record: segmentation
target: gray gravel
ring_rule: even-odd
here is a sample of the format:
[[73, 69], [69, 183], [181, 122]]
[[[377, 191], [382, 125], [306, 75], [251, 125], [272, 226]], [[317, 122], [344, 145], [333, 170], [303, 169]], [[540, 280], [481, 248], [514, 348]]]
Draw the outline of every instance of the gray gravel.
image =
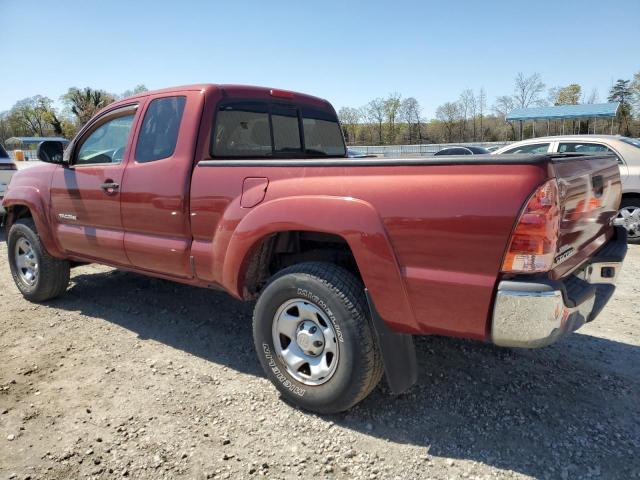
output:
[[14, 287], [6, 261], [6, 244], [0, 243], [0, 352], [0, 478], [243, 478], [265, 476], [271, 478], [499, 478], [640, 478], [640, 282], [640, 247], [632, 247], [615, 297], [600, 318], [560, 344], [534, 351], [502, 349], [475, 342], [434, 337], [416, 340], [420, 366], [419, 383], [406, 395], [391, 397], [384, 382], [362, 404], [342, 415], [318, 416], [300, 411], [285, 404], [262, 374], [252, 348], [250, 307], [220, 293], [178, 285], [92, 264], [72, 271], [72, 286], [65, 296], [40, 306], [25, 302]]

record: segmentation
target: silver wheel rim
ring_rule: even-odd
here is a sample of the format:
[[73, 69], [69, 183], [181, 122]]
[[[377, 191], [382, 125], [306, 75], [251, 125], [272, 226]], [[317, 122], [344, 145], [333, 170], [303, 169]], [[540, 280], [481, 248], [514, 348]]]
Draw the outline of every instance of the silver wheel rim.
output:
[[279, 307], [274, 317], [272, 328], [272, 336], [276, 353], [278, 357], [286, 367], [288, 373], [296, 380], [307, 385], [320, 385], [328, 381], [335, 373], [339, 358], [339, 351], [336, 334], [332, 323], [324, 312], [313, 304], [303, 299], [293, 299], [286, 302]]
[[14, 253], [15, 261], [18, 275], [23, 282], [28, 285], [33, 285], [36, 283], [38, 275], [38, 258], [31, 244], [28, 239], [22, 237], [15, 243]]
[[640, 207], [632, 206], [626, 206], [619, 210], [616, 220], [616, 224], [624, 227], [627, 231], [629, 238], [636, 238], [640, 237]]

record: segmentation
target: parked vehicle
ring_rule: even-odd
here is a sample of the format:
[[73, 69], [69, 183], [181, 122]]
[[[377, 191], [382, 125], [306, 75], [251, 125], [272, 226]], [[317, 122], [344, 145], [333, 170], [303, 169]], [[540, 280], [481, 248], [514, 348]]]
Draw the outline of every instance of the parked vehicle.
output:
[[369, 158], [376, 157], [373, 155], [369, 155], [360, 151], [351, 148], [347, 148], [347, 157], [350, 158]]
[[540, 137], [514, 143], [497, 150], [494, 154], [535, 153], [569, 153], [596, 154], [609, 153], [615, 155], [619, 165], [622, 182], [622, 196], [620, 208], [616, 220], [617, 225], [624, 226], [627, 231], [629, 242], [634, 243], [640, 243], [640, 140], [621, 136], [603, 135], [572, 135], [568, 136]]
[[25, 298], [38, 303], [56, 297], [67, 289], [72, 262], [95, 262], [195, 286], [222, 289], [238, 299], [256, 300], [253, 327], [256, 352], [266, 374], [286, 399], [301, 407], [318, 412], [343, 412], [367, 396], [385, 373], [392, 392], [404, 392], [418, 376], [412, 335], [438, 334], [493, 342], [499, 346], [536, 347], [547, 345], [594, 319], [610, 299], [626, 248], [625, 229], [612, 227], [621, 195], [619, 170], [613, 157], [560, 155], [448, 156], [413, 158], [348, 158], [335, 111], [326, 100], [287, 91], [224, 85], [198, 85], [143, 93], [109, 105], [84, 126], [66, 150], [57, 142], [42, 142], [37, 153], [46, 164], [19, 171], [12, 180], [3, 203], [8, 212], [8, 261], [15, 283]]
[[503, 148], [500, 146], [489, 146], [484, 148], [490, 153], [492, 153], [500, 148]]
[[[3, 199], [6, 189], [13, 175], [17, 169], [15, 164], [1, 144], [0, 145], [0, 201]], [[1, 224], [5, 213], [4, 209], [0, 204], [0, 226]]]
[[456, 146], [452, 147], [448, 147], [440, 150], [434, 154], [434, 156], [447, 155], [469, 155], [486, 154], [491, 153], [486, 149], [481, 147], [471, 146]]

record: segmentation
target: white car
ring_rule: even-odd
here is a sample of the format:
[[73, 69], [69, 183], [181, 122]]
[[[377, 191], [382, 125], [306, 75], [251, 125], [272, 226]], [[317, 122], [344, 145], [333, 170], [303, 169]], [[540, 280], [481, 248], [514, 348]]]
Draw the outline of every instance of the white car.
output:
[[[16, 165], [7, 153], [5, 149], [0, 144], [0, 202], [4, 196], [5, 191], [13, 175], [17, 169]], [[4, 211], [0, 204], [0, 218], [4, 215]]]
[[628, 233], [628, 241], [632, 243], [640, 243], [640, 140], [621, 136], [605, 135], [572, 135], [568, 136], [559, 136], [534, 138], [510, 144], [497, 150], [492, 154], [519, 153], [575, 153], [610, 152], [617, 157], [620, 169], [620, 174], [622, 182], [622, 199], [620, 209], [616, 223], [625, 227]]

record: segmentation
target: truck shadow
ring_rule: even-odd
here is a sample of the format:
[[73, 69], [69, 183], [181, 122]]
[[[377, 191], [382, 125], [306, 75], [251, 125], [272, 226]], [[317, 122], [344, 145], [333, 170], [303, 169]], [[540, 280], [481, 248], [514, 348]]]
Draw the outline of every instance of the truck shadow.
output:
[[[418, 338], [416, 342], [420, 371], [418, 384], [404, 395], [390, 396], [384, 381], [370, 397], [349, 412], [324, 418], [349, 429], [397, 443], [421, 447], [416, 456], [428, 466], [429, 458], [465, 459], [532, 476], [559, 478], [564, 468], [571, 479], [597, 474], [622, 478], [639, 466], [637, 452], [640, 445], [640, 347], [577, 333], [559, 345], [532, 351], [501, 349], [483, 343], [436, 337]], [[236, 301], [224, 293], [185, 286], [115, 270], [106, 272], [97, 269], [98, 273], [72, 275], [72, 286], [65, 296], [50, 302], [50, 306], [104, 319], [134, 332], [142, 339], [151, 339], [247, 374], [263, 376], [252, 347], [251, 305]]]

